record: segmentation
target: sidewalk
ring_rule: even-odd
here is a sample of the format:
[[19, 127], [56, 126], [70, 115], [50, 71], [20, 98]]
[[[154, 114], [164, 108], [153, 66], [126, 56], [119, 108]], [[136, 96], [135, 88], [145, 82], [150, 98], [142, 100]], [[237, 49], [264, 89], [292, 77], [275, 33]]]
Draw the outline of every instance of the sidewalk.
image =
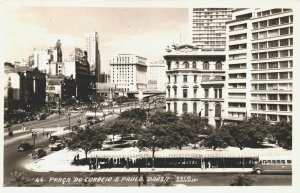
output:
[[[71, 164], [75, 155], [79, 154], [80, 158], [86, 157], [85, 156], [83, 151], [69, 151], [65, 149], [55, 152], [54, 152], [42, 158], [35, 161], [29, 157], [24, 164], [24, 167], [29, 170], [36, 172], [91, 172], [114, 173], [136, 173], [138, 170], [138, 168], [133, 168], [125, 169], [127, 168], [95, 169], [90, 170], [88, 165], [81, 166], [71, 165]], [[252, 172], [252, 168], [209, 168], [205, 169], [197, 168], [156, 168], [152, 172], [152, 168], [141, 168], [141, 172], [145, 172], [149, 173], [154, 172], [161, 172], [194, 173], [248, 173]]]

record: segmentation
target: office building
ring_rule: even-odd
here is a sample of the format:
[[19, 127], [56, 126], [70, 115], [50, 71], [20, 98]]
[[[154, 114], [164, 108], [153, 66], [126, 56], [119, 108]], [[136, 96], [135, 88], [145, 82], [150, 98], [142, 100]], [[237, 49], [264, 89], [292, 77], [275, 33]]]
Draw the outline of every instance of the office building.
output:
[[167, 78], [166, 77], [166, 70], [167, 68], [163, 61], [158, 61], [160, 62], [152, 62], [148, 64], [147, 71], [147, 90], [150, 91], [165, 91], [166, 87]]
[[111, 57], [110, 59], [111, 83], [115, 84], [117, 88], [118, 89], [123, 92], [138, 91], [143, 91], [147, 89], [147, 80], [146, 82], [147, 75], [147, 71], [146, 58], [130, 54], [119, 54], [119, 55]]
[[283, 120], [292, 121], [292, 104], [293, 96], [292, 91], [293, 83], [293, 13], [291, 9], [283, 9], [277, 8], [275, 9], [238, 9], [233, 12], [233, 20], [227, 23], [227, 49], [226, 79], [227, 81], [225, 86], [226, 92], [225, 108], [226, 120], [233, 121], [238, 121], [242, 120], [247, 116], [256, 116], [263, 117], [267, 120], [274, 122]]
[[85, 51], [87, 51], [87, 59], [89, 63], [91, 72], [94, 77], [94, 81], [96, 82], [100, 82], [101, 63], [100, 59], [99, 42], [99, 37], [97, 32], [91, 32], [85, 34]]
[[217, 51], [225, 51], [226, 37], [226, 21], [230, 21], [232, 12], [233, 9], [229, 8], [189, 8], [189, 33], [190, 43], [198, 47], [203, 50], [210, 51], [216, 50]]

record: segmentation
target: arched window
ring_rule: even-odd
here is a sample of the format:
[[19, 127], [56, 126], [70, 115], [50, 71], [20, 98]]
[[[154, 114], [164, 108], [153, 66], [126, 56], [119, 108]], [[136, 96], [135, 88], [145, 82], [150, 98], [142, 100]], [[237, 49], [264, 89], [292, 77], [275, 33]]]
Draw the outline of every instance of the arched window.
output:
[[185, 68], [189, 68], [189, 64], [186, 60], [183, 64]]
[[215, 66], [216, 64], [216, 69], [218, 70], [222, 70], [222, 63], [220, 62], [216, 62]]
[[195, 103], [197, 102], [193, 103], [193, 113], [196, 114], [197, 112], [197, 103]]
[[207, 102], [205, 105], [205, 112], [204, 116], [208, 116], [209, 104]]
[[215, 107], [215, 117], [221, 117], [221, 105], [220, 104], [216, 104]]
[[204, 63], [203, 61], [203, 70], [209, 70], [209, 64], [206, 60]]
[[192, 64], [192, 67], [195, 68], [197, 67], [195, 60]]
[[183, 113], [187, 113], [188, 112], [188, 108], [187, 103], [183, 103], [182, 106], [182, 111]]
[[177, 104], [178, 103], [174, 102], [174, 113], [177, 113]]

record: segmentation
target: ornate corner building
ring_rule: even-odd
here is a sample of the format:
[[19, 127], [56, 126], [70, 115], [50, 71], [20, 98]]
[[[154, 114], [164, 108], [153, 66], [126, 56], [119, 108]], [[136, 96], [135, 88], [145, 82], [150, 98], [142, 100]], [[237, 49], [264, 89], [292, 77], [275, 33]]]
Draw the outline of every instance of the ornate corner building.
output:
[[163, 58], [166, 60], [167, 68], [166, 75], [167, 73], [166, 104], [166, 110], [180, 114], [187, 113], [193, 113], [208, 119], [208, 123], [217, 127], [221, 126], [222, 118], [224, 115], [224, 96], [225, 72], [224, 68], [225, 56], [224, 52], [206, 52], [195, 46], [186, 44], [184, 45], [175, 45], [166, 49], [166, 53]]

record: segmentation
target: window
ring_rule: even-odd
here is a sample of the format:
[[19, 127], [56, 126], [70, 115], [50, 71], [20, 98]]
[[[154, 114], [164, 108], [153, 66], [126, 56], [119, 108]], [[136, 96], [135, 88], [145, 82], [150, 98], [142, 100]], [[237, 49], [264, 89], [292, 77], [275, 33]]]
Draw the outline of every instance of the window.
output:
[[253, 45], [252, 43], [252, 49], [258, 49], [258, 43], [254, 43]]
[[170, 76], [168, 76], [168, 83], [170, 83]]
[[170, 88], [166, 89], [168, 90], [168, 98], [170, 98]]
[[171, 61], [167, 61], [167, 66], [169, 71], [171, 68]]
[[259, 84], [259, 90], [266, 90], [266, 85], [264, 84]]
[[219, 89], [219, 98], [222, 98], [222, 89]]
[[258, 27], [258, 22], [256, 22], [252, 24], [253, 28], [253, 29], [257, 29]]
[[197, 75], [194, 75], [194, 83], [197, 83]]
[[197, 112], [197, 103], [195, 103], [197, 102], [193, 103], [193, 113], [196, 114]]
[[183, 98], [187, 98], [188, 94], [188, 89], [183, 89]]
[[274, 29], [276, 30], [272, 30], [268, 31], [269, 38], [270, 37], [274, 37], [279, 35], [278, 32], [279, 32], [278, 29]]
[[271, 73], [269, 74], [268, 75], [269, 79], [278, 79], [278, 73]]
[[278, 110], [277, 109], [277, 105], [268, 105], [268, 109], [274, 111]]
[[266, 74], [264, 72], [263, 74], [259, 74], [259, 79], [262, 80], [266, 79]]
[[174, 88], [174, 96], [176, 99], [177, 95], [177, 88]]
[[260, 43], [259, 44], [259, 48], [262, 49], [266, 49], [267, 47], [267, 42], [262, 42]]
[[286, 94], [280, 94], [282, 95], [278, 95], [280, 96], [280, 100], [283, 101], [287, 101], [288, 99], [288, 95]]
[[178, 76], [174, 75], [174, 83], [177, 83], [177, 77]]
[[221, 117], [221, 105], [220, 104], [216, 104], [215, 107], [215, 117]]
[[222, 68], [222, 63], [221, 62], [217, 62], [216, 64], [216, 68], [217, 70], [221, 70]]
[[269, 58], [274, 58], [278, 57], [278, 52], [276, 51], [272, 51], [274, 52], [268, 52]]
[[202, 81], [209, 81], [210, 79], [210, 75], [202, 75]]
[[271, 94], [269, 95], [268, 96], [269, 100], [278, 100], [277, 94]]
[[218, 89], [214, 89], [214, 95], [215, 97], [213, 98], [218, 98]]
[[266, 59], [267, 57], [267, 53], [259, 53], [259, 59]]
[[272, 41], [268, 42], [269, 46], [269, 48], [279, 47], [278, 46], [278, 41], [276, 40], [274, 41]]
[[192, 67], [195, 68], [196, 68], [196, 64], [195, 60], [192, 64]]
[[278, 73], [280, 74], [280, 79], [288, 79], [288, 73], [286, 72], [282, 73]]
[[289, 43], [288, 39], [283, 39], [281, 40], [280, 41], [280, 46], [288, 46], [289, 44]]
[[275, 19], [273, 19], [269, 20], [269, 26], [272, 26], [280, 24], [279, 23], [279, 19], [277, 18]]
[[258, 37], [259, 39], [264, 38], [268, 37], [267, 36], [267, 32], [266, 31], [264, 32], [260, 32], [258, 33]]
[[170, 111], [170, 103], [167, 103], [167, 111]]
[[280, 29], [280, 35], [288, 35], [289, 33], [289, 28], [284, 28]]
[[289, 23], [289, 16], [284, 17], [280, 18], [280, 23], [283, 24]]
[[287, 111], [287, 105], [279, 105], [280, 112], [281, 111]]
[[177, 104], [178, 103], [174, 102], [174, 111], [176, 114], [177, 110]]
[[264, 28], [267, 27], [267, 21], [261, 21], [260, 23], [259, 21], [260, 27], [260, 28]]
[[184, 62], [183, 65], [186, 67], [184, 68], [189, 68], [189, 63], [188, 62]]
[[203, 62], [203, 69], [205, 70], [209, 70], [209, 63], [207, 62]]
[[268, 66], [269, 69], [275, 68], [278, 68], [278, 62], [272, 62], [268, 63], [269, 68]]
[[280, 57], [288, 57], [289, 55], [289, 51], [287, 50], [283, 50], [281, 51], [280, 52]]
[[203, 116], [208, 116], [209, 106], [209, 104], [207, 103], [205, 103], [205, 115]]
[[204, 89], [205, 93], [205, 98], [209, 98], [209, 89]]
[[183, 75], [183, 82], [187, 82], [187, 75]]
[[280, 68], [288, 68], [288, 61], [281, 61], [279, 62], [280, 64]]
[[259, 69], [266, 69], [267, 67], [266, 63], [260, 63], [259, 65]]
[[176, 65], [177, 70], [179, 67], [179, 62], [178, 61], [175, 63]]
[[183, 103], [182, 106], [182, 111], [185, 115], [188, 111], [188, 107], [187, 103]]

